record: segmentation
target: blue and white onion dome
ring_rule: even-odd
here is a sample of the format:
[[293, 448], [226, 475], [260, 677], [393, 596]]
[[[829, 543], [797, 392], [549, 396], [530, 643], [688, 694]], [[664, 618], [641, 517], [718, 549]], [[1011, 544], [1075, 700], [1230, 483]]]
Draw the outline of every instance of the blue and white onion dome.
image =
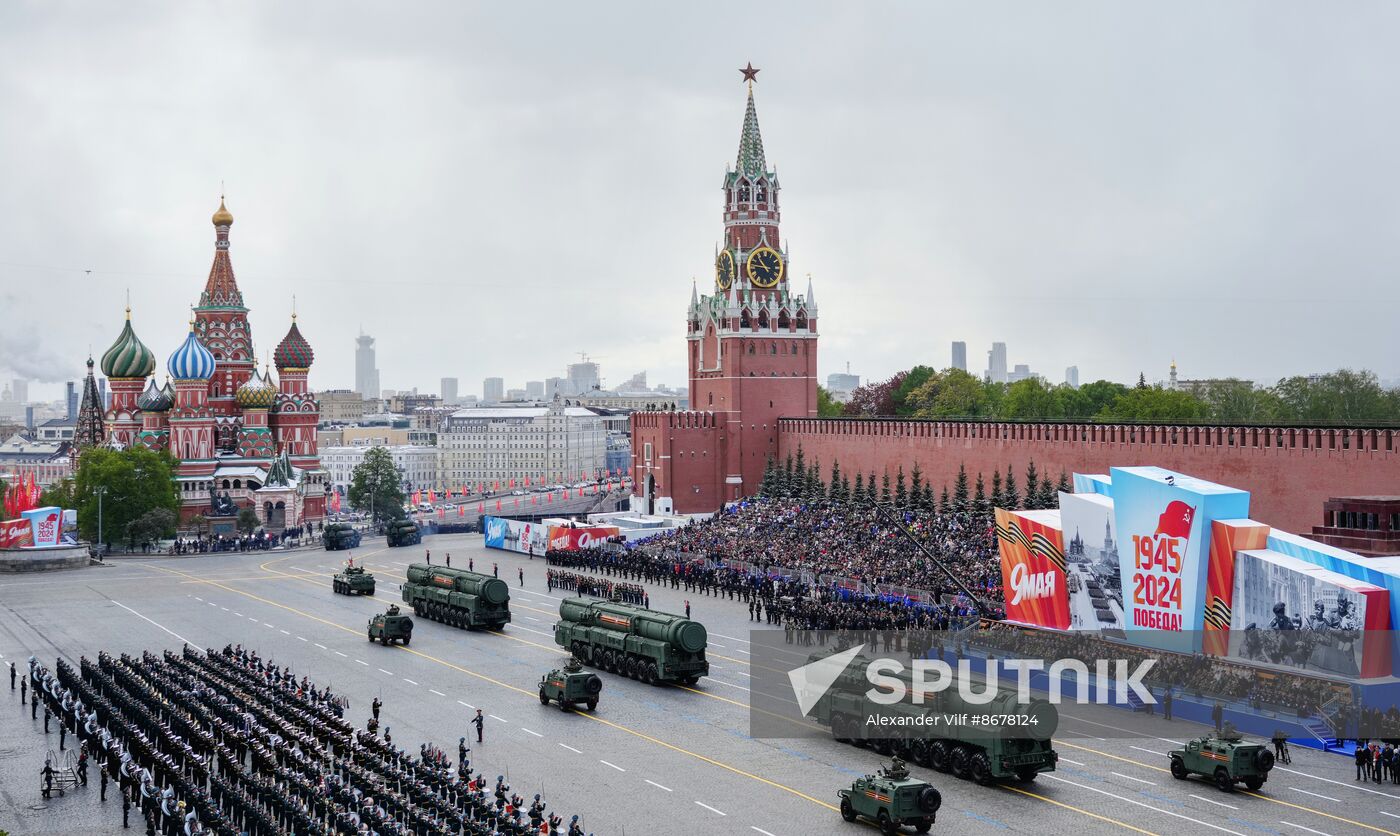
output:
[[173, 380], [207, 380], [215, 374], [216, 362], [214, 356], [199, 340], [194, 331], [192, 322], [190, 330], [185, 341], [167, 360], [167, 370]]

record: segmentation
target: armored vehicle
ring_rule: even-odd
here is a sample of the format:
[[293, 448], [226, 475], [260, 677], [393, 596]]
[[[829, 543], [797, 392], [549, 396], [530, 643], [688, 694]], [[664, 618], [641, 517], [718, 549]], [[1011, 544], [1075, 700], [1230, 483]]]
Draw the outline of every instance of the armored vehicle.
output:
[[882, 768], [876, 775], [867, 775], [854, 781], [849, 790], [840, 790], [840, 812], [845, 822], [854, 822], [861, 816], [876, 822], [885, 836], [898, 833], [904, 825], [911, 825], [917, 833], [928, 833], [935, 821], [936, 813], [941, 805], [941, 794], [928, 783], [911, 777], [903, 760], [896, 755], [888, 768]]
[[360, 546], [360, 533], [351, 526], [343, 523], [333, 523], [325, 526], [323, 530], [323, 540], [324, 548], [329, 551], [351, 549]]
[[415, 522], [406, 519], [389, 523], [386, 530], [387, 545], [391, 547], [398, 547], [415, 545], [421, 543], [421, 531]]
[[1236, 783], [1242, 782], [1252, 791], [1258, 791], [1267, 780], [1267, 775], [1275, 763], [1274, 755], [1265, 744], [1244, 743], [1240, 734], [1230, 724], [1226, 724], [1225, 730], [1188, 741], [1184, 749], [1169, 750], [1171, 775], [1182, 781], [1194, 773], [1210, 777], [1221, 791], [1232, 792]]
[[[923, 703], [915, 706], [907, 695], [902, 702], [880, 707], [881, 712], [892, 716], [934, 714], [964, 717], [964, 722], [940, 727], [937, 733], [920, 733], [897, 737], [878, 737], [878, 727], [870, 728], [859, 721], [870, 713], [871, 706], [865, 694], [870, 685], [863, 674], [871, 657], [860, 653], [818, 700], [808, 716], [819, 723], [830, 727], [836, 740], [892, 755], [983, 785], [1014, 781], [1031, 782], [1039, 773], [1055, 771], [1058, 755], [1051, 740], [1059, 718], [1054, 705], [1037, 697], [1022, 705], [1014, 688], [1001, 689], [985, 704], [969, 704], [955, 687], [924, 695]], [[908, 670], [897, 675], [906, 683], [906, 695], [914, 692]], [[1018, 725], [1006, 722], [1012, 717]], [[922, 728], [912, 723], [907, 728]]]
[[346, 561], [345, 569], [333, 576], [333, 589], [336, 593], [351, 595], [366, 595], [373, 596], [375, 592], [375, 577], [372, 573], [368, 573], [362, 566], [355, 566], [352, 558]]
[[561, 600], [560, 619], [554, 627], [556, 644], [568, 650], [582, 662], [652, 684], [659, 682], [678, 682], [693, 686], [709, 669], [705, 656], [707, 632], [703, 625], [682, 616], [659, 612], [615, 601], [602, 601], [578, 597]]
[[456, 627], [497, 629], [511, 621], [508, 584], [499, 578], [465, 570], [413, 562], [407, 569], [407, 580], [401, 587], [402, 600], [412, 606], [415, 614]]
[[396, 640], [405, 645], [410, 644], [413, 625], [413, 621], [409, 616], [401, 614], [399, 607], [391, 604], [385, 613], [376, 615], [369, 619], [367, 629], [368, 641], [373, 642], [377, 639], [384, 645], [388, 645]]
[[546, 705], [552, 700], [557, 701], [560, 709], [566, 711], [577, 703], [586, 704], [589, 710], [595, 710], [602, 687], [601, 679], [595, 674], [585, 671], [577, 658], [570, 657], [563, 668], [550, 671], [541, 678], [539, 685], [539, 697], [542, 705]]

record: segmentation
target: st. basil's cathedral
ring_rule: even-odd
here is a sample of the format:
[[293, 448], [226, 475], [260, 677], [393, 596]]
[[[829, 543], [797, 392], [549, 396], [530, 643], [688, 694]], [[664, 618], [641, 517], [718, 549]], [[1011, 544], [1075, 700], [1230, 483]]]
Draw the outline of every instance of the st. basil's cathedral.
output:
[[167, 359], [167, 382], [158, 386], [154, 378], [155, 356], [135, 335], [128, 306], [124, 328], [99, 363], [108, 380], [112, 398], [101, 425], [105, 445], [120, 449], [135, 446], [169, 451], [176, 460], [182, 524], [197, 515], [216, 519], [234, 516], [240, 508], [254, 508], [263, 526], [272, 532], [324, 520], [328, 479], [318, 457], [316, 435], [320, 407], [308, 388], [307, 376], [315, 355], [293, 316], [290, 328], [272, 355], [278, 377], [257, 368], [247, 308], [237, 285], [228, 250], [233, 217], [222, 201], [212, 220], [216, 233], [214, 260], [184, 341]]

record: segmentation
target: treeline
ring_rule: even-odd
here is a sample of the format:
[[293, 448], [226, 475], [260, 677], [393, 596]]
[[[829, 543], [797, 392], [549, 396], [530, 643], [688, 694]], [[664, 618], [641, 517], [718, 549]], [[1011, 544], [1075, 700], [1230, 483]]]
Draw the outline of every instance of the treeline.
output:
[[1076, 388], [1032, 378], [1009, 384], [991, 383], [962, 370], [917, 366], [880, 382], [857, 388], [846, 405], [820, 401], [824, 416], [871, 417], [898, 416], [942, 419], [1132, 421], [1245, 424], [1364, 423], [1400, 422], [1400, 389], [1384, 389], [1372, 371], [1339, 370], [1328, 374], [1285, 378], [1270, 386], [1259, 386], [1247, 380], [1227, 379], [1192, 382], [1174, 390], [1160, 384], [1149, 385], [1142, 375], [1134, 386], [1100, 380]]
[[951, 488], [945, 483], [936, 498], [934, 485], [926, 479], [916, 462], [907, 477], [901, 464], [892, 476], [887, 470], [878, 479], [872, 470], [868, 475], [857, 472], [852, 480], [834, 461], [825, 480], [819, 460], [807, 461], [800, 445], [795, 455], [789, 454], [781, 464], [772, 459], [767, 463], [758, 496], [816, 501], [825, 500], [866, 504], [877, 501], [900, 510], [952, 513], [963, 512], [990, 518], [993, 508], [1024, 509], [1058, 508], [1058, 491], [1073, 492], [1069, 477], [1063, 470], [1056, 481], [1039, 473], [1033, 460], [1028, 463], [1024, 477], [1024, 493], [1018, 485], [1015, 474], [1009, 466], [1004, 476], [999, 467], [993, 470], [989, 483], [979, 471], [973, 480], [962, 464]]

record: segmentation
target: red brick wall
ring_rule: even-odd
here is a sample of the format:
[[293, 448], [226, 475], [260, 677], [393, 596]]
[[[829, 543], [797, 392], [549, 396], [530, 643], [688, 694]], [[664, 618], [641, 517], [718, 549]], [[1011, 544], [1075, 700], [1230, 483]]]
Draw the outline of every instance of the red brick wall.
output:
[[951, 490], [960, 464], [966, 465], [971, 485], [981, 471], [989, 489], [993, 469], [1012, 470], [1022, 491], [1026, 466], [1033, 459], [1039, 472], [1057, 481], [1061, 472], [1106, 473], [1111, 466], [1156, 465], [1251, 492], [1251, 518], [1288, 531], [1305, 533], [1322, 520], [1322, 503], [1337, 495], [1400, 494], [1400, 430], [1287, 429], [1254, 427], [1137, 426], [1094, 424], [1021, 424], [896, 420], [784, 419], [779, 422], [779, 454], [784, 457], [802, 447], [806, 459], [818, 459], [825, 479], [834, 459], [853, 481], [855, 472], [893, 475], [901, 465], [907, 476], [916, 462], [938, 493], [945, 483]]
[[[638, 412], [631, 415], [631, 424], [634, 495], [644, 496], [647, 476], [651, 475], [656, 481], [654, 497], [672, 497], [676, 513], [709, 513], [720, 507], [726, 500], [735, 498], [732, 489], [725, 490], [722, 462], [726, 438], [719, 417], [712, 413], [690, 411], [686, 412]], [[652, 443], [652, 457], [649, 466], [645, 458], [645, 446]]]

